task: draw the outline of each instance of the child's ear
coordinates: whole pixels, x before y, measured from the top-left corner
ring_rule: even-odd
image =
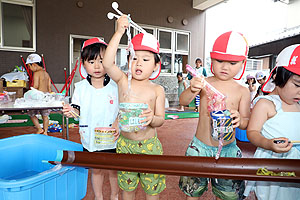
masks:
[[[160,62],[159,62],[155,64],[155,69],[154,67],[153,72],[157,70],[160,66]]]

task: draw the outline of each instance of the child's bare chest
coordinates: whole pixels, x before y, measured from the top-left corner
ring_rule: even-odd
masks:
[[[154,105],[156,98],[157,98],[156,93],[153,87],[134,86],[131,86],[130,89],[123,87],[125,88],[122,88],[120,99],[120,102],[128,102],[143,103],[147,103],[150,105]]]

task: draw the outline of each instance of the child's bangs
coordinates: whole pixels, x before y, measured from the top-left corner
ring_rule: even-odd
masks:
[[[96,45],[91,45],[86,47],[81,54],[81,56],[82,60],[86,61],[95,60],[98,56],[102,59],[103,59],[101,53],[101,52],[105,50],[105,46],[100,44],[94,44]]]

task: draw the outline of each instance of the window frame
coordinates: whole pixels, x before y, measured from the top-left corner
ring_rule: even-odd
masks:
[[[143,28],[148,29],[152,29],[154,33],[154,35],[159,41],[159,31],[162,31],[171,32],[171,49],[160,48],[160,53],[170,53],[172,57],[171,60],[171,73],[161,72],[160,75],[165,76],[176,76],[175,67],[175,55],[178,54],[184,55],[188,56],[188,60],[190,61],[191,49],[191,31],[175,29],[163,27],[149,25],[141,24],[137,24]],[[179,51],[176,50],[177,42],[177,36],[178,32],[180,34],[184,34],[188,35],[188,51],[178,50]],[[134,33],[132,37],[140,32],[135,29],[134,29],[133,33]],[[119,47],[120,48],[124,48],[124,44],[120,44]]]
[[[177,53],[188,54],[190,50],[190,34],[188,32],[176,31],[175,34],[175,50]],[[189,36],[188,37],[188,45],[187,49],[188,49],[187,51],[183,50],[178,50],[177,48],[178,44],[177,46],[178,42],[178,34],[185,35]]]
[[[14,51],[31,52],[35,52],[36,50],[36,1],[34,0],[0,0],[0,51]],[[2,3],[12,4],[17,5],[24,6],[28,6],[32,7],[32,48],[22,47],[4,46],[3,41],[3,26],[2,7]]]

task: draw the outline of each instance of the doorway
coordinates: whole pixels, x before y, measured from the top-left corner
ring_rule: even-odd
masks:
[[[77,65],[78,65],[72,82],[70,87],[69,96],[73,96],[72,95],[74,91],[74,84],[82,80],[82,76],[81,78],[79,71],[80,63],[80,52],[84,41],[88,39],[94,38],[94,36],[90,36],[78,35],[70,34],[70,39],[69,52],[70,50],[69,56],[70,54],[69,61],[69,75],[75,67],[76,62],[78,61]]]

